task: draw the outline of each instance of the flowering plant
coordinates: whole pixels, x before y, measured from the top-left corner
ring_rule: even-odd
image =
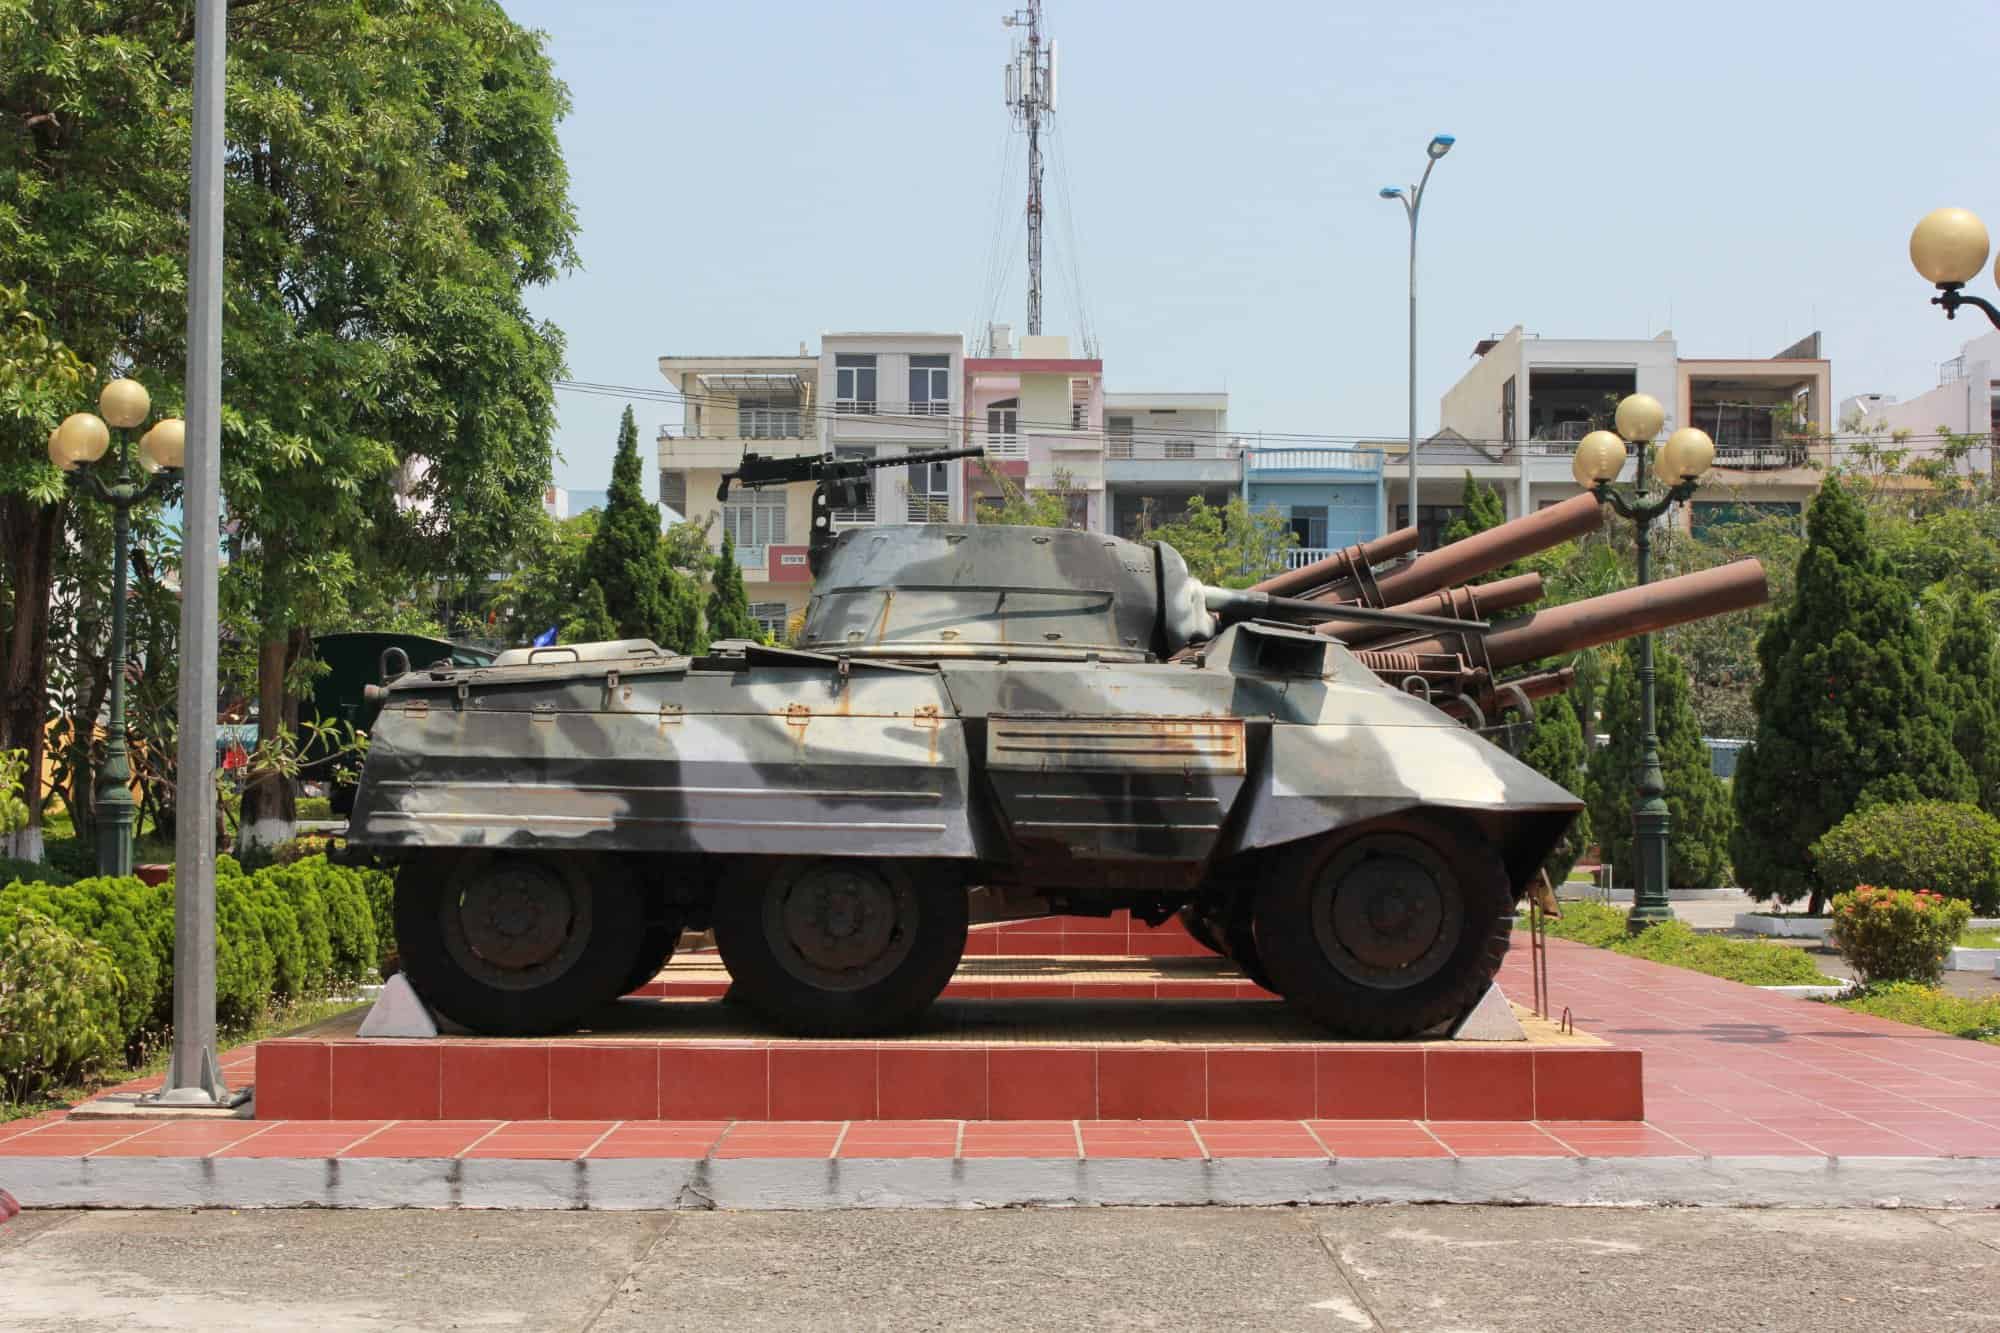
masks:
[[[1929,890],[1897,890],[1864,885],[1836,896],[1831,904],[1831,938],[1865,985],[1878,982],[1909,981],[1935,986],[1940,981],[1949,953],[1972,913],[1966,902]]]

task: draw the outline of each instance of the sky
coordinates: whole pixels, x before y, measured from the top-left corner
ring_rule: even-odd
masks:
[[[1439,396],[1471,365],[1473,343],[1517,324],[1548,337],[1649,337],[1671,327],[1685,356],[1768,356],[1816,328],[1824,333],[1836,400],[1861,392],[1922,393],[1984,319],[1944,320],[1906,256],[1909,229],[1929,209],[1951,203],[1983,213],[2000,231],[2000,93],[1989,59],[2000,46],[2000,0],[1934,0],[1908,7],[1849,0],[1686,0],[1670,8],[1544,0],[1198,4],[1170,0],[1047,0],[1044,28],[1060,48],[1056,147],[1048,168],[1044,332],[1096,335],[1110,391],[1228,391],[1231,429],[1399,438],[1406,428],[1408,224],[1378,188],[1415,181],[1434,132],[1458,141],[1432,176],[1420,223],[1419,431],[1436,428]],[[581,268],[530,296],[533,309],[565,330],[571,379],[660,389],[659,355],[787,353],[831,330],[982,330],[990,318],[1025,328],[1024,144],[1003,107],[1004,0],[854,0],[845,4],[503,0],[515,19],[542,32],[574,107],[560,128],[580,230]],[[621,401],[560,393],[557,484],[595,490],[607,485]],[[635,403],[643,445],[680,418],[677,405]]]

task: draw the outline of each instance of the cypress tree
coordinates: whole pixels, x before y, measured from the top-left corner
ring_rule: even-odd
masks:
[[[1574,792],[1586,791],[1587,747],[1576,709],[1567,693],[1537,703],[1532,731],[1518,758],[1543,775]],[[1553,884],[1560,885],[1592,839],[1591,812],[1587,809],[1580,813],[1561,842],[1553,849],[1543,865]]]
[[[618,627],[609,614],[603,589],[595,580],[591,580],[578,599],[576,613],[563,622],[559,641],[570,644],[608,641],[618,638]]]
[[[1468,469],[1465,474],[1461,502],[1464,513],[1447,525],[1443,540],[1448,544],[1499,525],[1505,521],[1505,506],[1500,489],[1477,482]],[[1511,566],[1491,573],[1488,578],[1504,577],[1516,571]]]
[[[699,585],[694,576],[674,567],[663,558],[660,562],[660,578],[657,587],[661,617],[654,635],[656,642],[673,651],[696,655],[706,652],[710,636],[703,632]]]
[[[750,614],[746,591],[731,536],[725,532],[721,550],[714,561],[706,613],[706,632],[711,641],[723,639],[745,639],[761,642],[765,637],[761,626]]]
[[[1809,509],[1807,546],[1799,559],[1794,603],[1785,614],[1768,618],[1757,648],[1762,674],[1752,698],[1758,726],[1739,763],[1733,789],[1738,822],[1730,850],[1740,881],[1756,895],[1791,903],[1810,894],[1815,911],[1822,897],[1809,863],[1808,847],[1847,814],[1868,804],[1926,798],[1969,802],[1975,796],[1973,776],[1952,744],[1952,718],[1906,588],[1884,555],[1869,544],[1865,510],[1839,478],[1828,478]]]
[[[1727,853],[1733,820],[1725,785],[1716,777],[1693,710],[1690,681],[1679,657],[1655,641],[1655,716],[1669,815],[1668,886],[1679,888],[1719,887],[1728,867]],[[1601,724],[1610,742],[1592,754],[1589,767],[1592,824],[1618,883],[1636,884],[1637,872],[1632,816],[1643,737],[1636,652],[1615,657],[1600,694]]]
[[[1967,589],[1953,600],[1951,616],[1939,654],[1938,673],[1954,714],[1952,736],[1953,746],[1971,772],[1976,789],[1975,802],[1988,813],[2000,815],[2000,702],[2000,663],[1996,663],[1993,627],[1977,594]]]
[[[643,494],[637,432],[633,411],[628,404],[622,417],[608,500],[583,561],[581,575],[585,583],[595,582],[603,593],[609,617],[616,627],[617,637],[657,639],[669,622],[662,584],[666,566],[660,552],[660,512]]]

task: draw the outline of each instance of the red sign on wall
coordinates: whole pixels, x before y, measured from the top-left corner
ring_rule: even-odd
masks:
[[[772,545],[767,548],[767,576],[770,582],[809,584],[812,578],[808,564],[806,546]]]

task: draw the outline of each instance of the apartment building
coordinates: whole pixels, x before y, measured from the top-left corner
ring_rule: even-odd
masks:
[[[998,506],[1009,484],[1020,490],[1061,491],[1068,497],[1070,526],[1100,532],[1106,525],[1106,450],[1102,359],[1071,357],[1067,337],[1059,335],[1026,336],[1015,345],[1009,325],[993,325],[987,338],[991,355],[964,360],[964,394],[969,443],[986,449],[984,460],[968,460],[958,468],[968,520],[980,506]]]
[[[1941,444],[1940,433],[1983,436],[1987,443],[1973,449],[1961,465],[1964,470],[1993,475],[2000,456],[1995,447],[2000,444],[2000,331],[1989,331],[1962,344],[1959,355],[1940,364],[1935,386],[1905,401],[1884,393],[1859,394],[1841,402],[1840,428],[1904,437],[1901,446],[1916,456],[1934,453]],[[1896,447],[1893,439],[1884,439],[1885,446]]]
[[[1170,522],[1184,515],[1191,499],[1199,496],[1212,506],[1221,506],[1241,490],[1243,475],[1242,448],[1228,432],[1228,394],[1219,392],[1135,392],[1108,394],[1105,401],[1105,471],[1108,507],[1105,530],[1130,538],[1154,524]]]
[[[1291,568],[1318,560],[1338,549],[1382,535],[1385,528],[1384,450],[1366,445],[1304,445],[1247,443],[1242,449],[1243,493],[1251,510],[1280,509],[1297,540],[1287,555]]]
[[[1830,445],[1809,439],[1830,429],[1831,371],[1816,332],[1768,358],[1683,358],[1670,330],[1648,339],[1557,339],[1528,335],[1518,326],[1474,345],[1475,364],[1441,397],[1441,432],[1419,447],[1419,526],[1438,535],[1457,512],[1466,472],[1502,487],[1510,517],[1544,507],[1576,493],[1570,465],[1577,441],[1592,429],[1609,426],[1618,400],[1634,392],[1649,393],[1666,407],[1665,433],[1689,424],[1707,431],[1717,444],[1716,465],[1681,517],[1696,530],[1751,513],[1801,513],[1831,460]],[[1394,527],[1410,522],[1407,501],[1394,505]],[[1397,477],[1403,448],[1390,446],[1389,473]]]
[[[806,557],[811,508],[809,487],[772,488],[761,492],[733,491],[727,504],[716,501],[723,471],[736,468],[746,452],[788,457],[821,452],[820,360],[801,346],[796,356],[664,356],[658,359],[662,375],[683,401],[680,427],[662,426],[657,439],[661,506],[695,522],[708,522],[712,546],[719,550],[725,533],[731,535],[753,614],[769,631],[781,636],[790,615],[803,608],[811,583]]]

